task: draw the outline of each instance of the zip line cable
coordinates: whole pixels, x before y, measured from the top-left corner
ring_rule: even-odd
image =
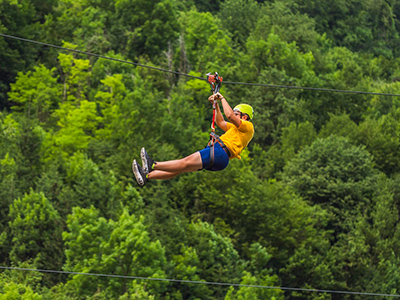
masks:
[[[239,287],[260,288],[267,289],[277,289],[290,291],[309,292],[329,293],[342,294],[347,294],[369,296],[392,297],[400,297],[400,295],[394,294],[369,293],[363,292],[342,291],[334,290],[311,289],[284,287],[268,286],[258,285],[238,284],[230,283],[212,282],[202,281],[180,280],[176,279],[156,278],[144,277],[125,275],[102,274],[65,271],[54,270],[36,269],[26,268],[10,267],[0,266],[0,269],[9,270],[30,271],[48,273],[53,273],[73,275],[95,276],[100,277],[120,278],[127,279],[151,280],[156,281],[163,281],[183,283],[201,284],[212,285],[228,286]]]
[[[151,69],[159,71],[171,73],[181,76],[202,80],[206,80],[205,78],[191,75],[180,72],[165,69],[146,65],[110,57],[93,53],[64,47],[28,39],[0,33],[0,36],[7,38],[23,41],[64,50],[78,53],[96,57],[129,64],[134,65],[140,67]],[[224,84],[226,84],[256,86],[275,88],[295,89],[302,90],[308,90],[328,92],[360,94],[370,95],[387,96],[400,97],[400,94],[384,93],[372,92],[358,91],[344,90],[323,88],[307,87],[295,86],[253,83],[240,82],[224,81]]]
[[[360,94],[374,95],[385,96],[389,96],[400,97],[400,94],[383,93],[373,92],[358,91],[346,90],[333,89],[323,88],[307,87],[293,86],[279,85],[267,84],[255,83],[237,82],[225,81],[222,83],[227,84],[243,85],[258,86],[277,88],[297,89],[306,90],[311,90],[329,92],[345,93]]]
[[[41,45],[69,51],[96,57],[110,60],[129,64],[145,68],[147,68],[159,71],[172,73],[177,75],[189,77],[202,80],[206,80],[207,79],[201,77],[190,75],[183,73],[175,71],[164,69],[133,62],[128,61],[110,57],[97,54],[69,48],[64,47],[32,40],[13,36],[0,33],[0,37],[1,36],[8,38],[19,40],[21,41],[33,43]]]

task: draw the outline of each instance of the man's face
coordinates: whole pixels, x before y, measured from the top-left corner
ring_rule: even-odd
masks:
[[[237,110],[234,110],[234,113],[237,117],[238,115],[240,119],[244,119],[247,120],[247,118],[245,114],[241,114],[241,112]]]

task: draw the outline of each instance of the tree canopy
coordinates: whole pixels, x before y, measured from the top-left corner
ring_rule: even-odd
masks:
[[[157,161],[181,158],[205,147],[208,141],[212,111],[209,101],[210,87],[205,81],[0,36],[0,266],[131,276],[138,279],[0,270],[0,299],[119,299],[190,300],[233,299],[366,299],[356,294],[343,295],[278,289],[282,287],[399,295],[400,239],[400,101],[398,96],[383,96],[378,93],[400,94],[400,1],[232,0],[219,1],[145,0],[0,0],[0,31],[5,34],[205,78],[207,72],[217,72],[225,79],[221,91],[231,105],[247,103],[253,106],[255,135],[248,148],[222,172],[194,172],[166,181],[151,182],[142,189],[137,186],[131,170],[132,159],[138,159],[142,146]],[[233,84],[226,81],[277,85],[281,87]],[[282,86],[311,87],[333,90],[288,89]],[[337,90],[376,92],[372,94],[343,93]]]

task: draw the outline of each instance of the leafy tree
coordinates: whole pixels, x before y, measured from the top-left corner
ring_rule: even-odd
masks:
[[[233,35],[237,35],[237,32],[242,32],[241,43],[245,42],[249,35],[256,35],[266,40],[266,36],[271,33],[277,34],[280,38],[288,43],[295,42],[302,52],[309,52],[318,53],[319,47],[326,48],[329,44],[325,37],[316,32],[315,27],[315,21],[309,16],[299,11],[297,1],[287,0],[261,4],[256,5],[258,1],[235,1],[226,1],[221,7],[221,19],[226,25],[226,19],[231,21],[230,15],[239,15],[234,22],[226,26]],[[229,14],[223,13],[228,9]],[[251,15],[247,14],[251,11]]]
[[[264,37],[253,33],[248,39],[246,44],[250,61],[251,74],[247,80],[263,84],[306,85],[317,80],[312,66],[314,59],[312,53],[302,54],[294,43],[289,44],[281,40],[280,37],[272,33]],[[248,102],[256,108],[256,116],[254,122],[257,133],[254,138],[254,142],[268,146],[276,142],[282,128],[289,126],[291,120],[299,123],[307,120],[314,124],[316,118],[310,112],[309,106],[314,107],[318,105],[320,100],[314,99],[317,103],[313,103],[314,98],[304,101],[299,90],[279,89],[274,89],[263,87],[245,88],[244,98],[249,99]]]
[[[0,226],[6,225],[7,221],[8,210],[9,206],[15,198],[20,197],[34,185],[35,177],[39,174],[41,169],[40,162],[40,151],[42,139],[42,129],[36,125],[36,121],[27,119],[23,117],[14,119],[12,114],[7,115],[0,115],[0,174],[3,174],[0,178],[1,191],[0,191],[2,207],[0,215],[1,217]]]
[[[307,289],[347,290],[345,280],[339,276],[335,278],[334,273],[339,274],[343,269],[339,266],[341,261],[346,258],[339,252],[334,253],[330,252],[333,231],[324,229],[330,216],[328,215],[320,220],[317,226],[316,235],[300,245],[295,249],[293,254],[287,262],[284,267],[280,269],[279,273],[283,286],[300,287]],[[287,298],[294,299],[331,299],[331,294],[323,294],[300,292],[287,292]]]
[[[216,230],[224,236],[230,237],[232,241],[242,252],[246,252],[250,244],[257,241],[272,255],[271,265],[279,269],[292,254],[294,249],[308,239],[318,235],[314,227],[315,223],[327,218],[321,211],[308,205],[286,185],[274,180],[262,180],[258,179],[247,164],[250,159],[243,156],[242,161],[231,161],[229,167],[223,171],[223,176],[217,177],[210,173],[192,174],[181,178],[174,186],[174,191],[171,196],[181,210],[193,218],[200,218],[215,225]]]
[[[211,107],[208,102],[204,101],[206,97],[203,98],[203,103],[199,103],[199,106],[195,105],[197,99],[194,99],[189,96],[183,95],[182,88],[178,88],[177,90],[172,92],[167,104],[166,105],[167,112],[163,114],[160,129],[160,138],[166,143],[177,149],[180,155],[185,155],[203,148],[208,141],[209,120],[208,120],[211,114]],[[178,135],[180,138],[176,139]],[[192,141],[189,143],[186,141]]]
[[[243,300],[247,299],[251,300],[272,299],[284,299],[282,291],[278,290],[274,290],[265,288],[261,288],[258,286],[270,286],[275,282],[269,278],[258,278],[254,276],[247,272],[245,272],[241,281],[240,284],[244,285],[257,286],[259,287],[240,287],[236,292],[232,286],[228,292],[224,299],[227,300]]]
[[[244,261],[240,259],[230,240],[216,233],[212,225],[202,222],[195,223],[192,223],[188,230],[188,244],[195,249],[198,256],[199,262],[198,270],[200,278],[206,281],[213,282],[226,282],[237,283],[244,266]],[[212,297],[220,298],[226,293],[223,287],[216,286],[212,288],[213,292]]]
[[[8,259],[9,248],[10,244],[8,241],[6,228],[8,220],[8,214],[9,206],[13,199],[14,190],[16,189],[16,174],[15,170],[16,168],[14,159],[10,158],[8,154],[6,154],[5,158],[0,161],[0,174],[2,179],[0,182],[0,186],[1,190],[0,195],[2,205],[1,206],[1,218],[0,229],[2,232],[0,235],[0,243],[3,245],[0,249],[0,261],[4,261]]]
[[[102,162],[114,170],[118,170],[131,177],[131,170],[125,167],[132,162],[132,153],[139,153],[141,147],[145,146],[153,156],[160,160],[175,158],[180,155],[186,155],[191,152],[196,151],[206,143],[207,139],[201,129],[203,125],[203,107],[199,108],[189,105],[193,99],[189,96],[184,96],[177,92],[172,91],[170,97],[166,99],[162,93],[150,82],[138,72],[134,77],[117,74],[105,78],[95,96],[96,101],[102,109],[103,118],[100,127],[96,132],[96,139],[91,145],[94,154],[93,159],[101,158]],[[187,143],[185,139],[196,140],[194,145]],[[177,135],[185,137],[177,143]],[[185,90],[185,87],[179,87],[179,90]],[[203,143],[198,137],[204,137]],[[163,143],[156,142],[161,139]]]
[[[43,145],[45,149],[47,160],[52,159],[60,155],[65,157],[74,153],[80,150],[86,150],[88,147],[94,131],[98,123],[101,119],[97,114],[96,105],[95,103],[83,100],[79,107],[75,107],[71,104],[67,102],[60,105],[60,108],[55,111],[55,114],[59,120],[56,124],[61,128],[52,137],[50,131],[47,135]]]
[[[361,123],[358,125],[351,121],[348,115],[336,116],[332,115],[330,120],[319,133],[320,137],[327,137],[333,134],[342,136],[347,138],[353,143],[365,146],[369,153],[373,154],[373,160],[375,163],[376,168],[388,175],[394,174],[398,171],[399,161],[397,154],[397,150],[399,146],[397,127],[394,116],[395,112],[383,116],[379,119],[375,119],[368,117]]]
[[[277,286],[278,277],[275,275],[271,275],[271,270],[269,270],[267,265],[272,256],[268,254],[265,248],[258,243],[253,243],[250,248],[250,266],[254,276],[251,272],[244,271],[241,284],[245,285],[264,286]],[[284,299],[282,291],[278,289],[272,289],[252,287],[239,287],[236,292],[232,286],[225,297],[226,300],[235,299],[273,299]]]
[[[57,207],[64,217],[68,215],[74,206],[87,207],[94,206],[101,211],[103,216],[113,218],[117,218],[121,212],[121,197],[123,194],[123,186],[117,180],[114,173],[110,171],[103,173],[95,163],[82,153],[77,152],[64,163],[64,169],[62,174],[56,173],[56,176],[62,177],[62,183],[53,183],[61,185],[55,198],[57,203]],[[46,178],[42,179],[45,185],[47,182]],[[129,206],[135,207],[133,203]],[[50,180],[49,185],[54,181]],[[132,196],[136,198],[134,194]]]
[[[378,293],[392,293],[396,292],[396,285],[399,279],[399,277],[391,272],[399,262],[397,258],[397,250],[398,237],[400,233],[399,226],[398,210],[394,204],[393,191],[393,183],[382,176],[377,182],[371,205],[362,218],[356,222],[354,228],[342,242],[346,245],[338,251],[345,251],[346,255],[345,264],[344,268],[350,268],[352,276],[346,276],[347,281],[349,286],[360,287],[366,291],[372,291]]]
[[[395,293],[393,286],[398,279],[397,274],[389,279],[388,275],[397,263],[393,249],[397,249],[395,245],[398,233],[398,215],[393,200],[393,182],[382,176],[374,183],[375,191],[372,196],[370,205],[365,209],[363,214],[357,215],[349,227],[349,231],[344,234],[339,234],[337,239],[332,239],[330,243],[326,240],[321,240],[310,247],[297,249],[295,254],[282,272],[283,277],[292,285],[300,286],[317,287],[321,289],[358,291],[369,293]],[[297,299],[310,299],[305,295],[292,295]],[[304,272],[311,275],[307,279],[299,275]],[[344,299],[352,299],[352,296],[344,296]]]
[[[310,147],[304,149],[285,167],[283,177],[285,182],[291,186],[305,199],[314,204],[318,204],[335,215],[334,227],[337,232],[343,232],[347,226],[345,220],[357,214],[369,203],[372,190],[372,185],[378,172],[373,168],[371,155],[361,146],[354,146],[343,137],[331,136],[323,140],[321,139],[316,140]]]
[[[132,65],[121,63],[114,62],[107,59],[98,59],[92,64],[91,73],[91,80],[90,84],[92,88],[92,93],[94,93],[93,89],[98,87],[101,91],[105,91],[109,92],[112,91],[115,93],[109,93],[117,97],[118,90],[115,91],[114,88],[118,88],[122,84],[115,80],[118,78],[125,85],[131,82],[132,77],[131,76],[133,73],[137,77],[136,70]],[[121,60],[126,60],[126,58],[122,55],[113,51],[108,51],[110,52],[105,53],[106,56]],[[109,83],[103,82],[101,81],[106,80],[110,81]],[[118,98],[114,102],[120,101],[122,99]],[[123,78],[119,78],[122,74]],[[90,96],[91,101],[92,100],[92,96]],[[95,98],[99,97],[95,95]]]
[[[316,69],[315,71],[319,76],[318,80],[313,80],[311,86],[329,88],[342,90],[371,91],[371,82],[370,78],[366,76],[368,66],[364,63],[369,60],[364,60],[362,56],[345,48],[335,47],[326,51],[315,60]],[[348,114],[352,120],[357,123],[363,121],[363,113],[366,109],[369,99],[366,95],[357,94],[335,93],[316,93],[312,92],[313,97],[306,102],[306,110],[316,118],[315,127],[319,129],[328,121],[330,113],[338,115],[343,114]],[[307,98],[310,92],[304,93]]]
[[[41,161],[42,155],[41,151],[44,138],[44,129],[38,124],[36,120],[31,120],[23,117],[21,118],[17,118],[18,126],[18,137],[16,141],[16,146],[18,147],[18,151],[14,153],[10,152],[15,159],[18,160],[18,168],[19,188],[23,194],[27,192],[35,185],[35,179],[41,172],[42,168]]]
[[[372,97],[369,104],[370,108],[366,115],[372,118],[376,119],[395,111],[400,107],[400,104],[397,97],[382,96],[380,97]],[[400,90],[400,85],[395,78],[392,83],[386,83],[376,84],[376,90],[380,91],[383,93],[398,94]]]
[[[59,201],[60,195],[65,187],[65,180],[64,182],[65,175],[60,161],[55,160],[45,166],[42,171],[40,175],[36,179],[35,191],[39,193],[41,192],[45,194],[47,199],[51,202],[60,215],[62,220],[62,223],[65,224],[66,216],[70,211],[66,213],[63,208],[63,205]]]
[[[60,269],[63,259],[61,233],[61,221],[58,213],[47,199],[43,193],[37,193],[31,190],[30,194],[26,194],[22,199],[16,199],[10,206],[9,216],[10,238],[12,242],[10,256],[11,261],[16,265],[30,259],[34,260],[36,267],[55,270]],[[50,276],[46,276],[45,283],[54,282]]]
[[[96,133],[96,139],[91,145],[95,155],[94,159],[101,159],[108,168],[121,172],[127,176],[132,174],[131,169],[125,166],[132,163],[132,153],[139,153],[140,149],[144,144],[145,136],[154,136],[154,132],[158,131],[159,125],[157,116],[161,116],[164,114],[161,95],[153,89],[152,85],[144,80],[137,72],[133,78],[129,76],[129,79],[118,74],[113,75],[102,80],[103,85],[96,94],[95,98],[97,102],[102,109],[102,121],[99,125],[100,129]],[[162,105],[154,105],[154,101]],[[150,124],[147,120],[153,120]]]
[[[304,243],[309,239],[315,237],[318,233],[315,229],[315,224],[325,217],[318,209],[309,206],[289,188],[283,184],[274,180],[264,181],[257,182],[253,176],[249,174],[244,178],[238,179],[235,183],[234,187],[227,200],[230,205],[234,210],[235,216],[232,221],[233,227],[239,234],[239,239],[243,245],[250,244],[257,241],[272,255],[271,265],[276,268],[281,267],[292,254],[293,249]]]
[[[62,74],[61,78],[63,85],[63,94],[62,92],[63,102],[67,101],[70,103],[79,104],[80,101],[87,99],[88,84],[91,73],[89,72],[90,62],[89,60],[81,59],[76,59],[72,54],[68,54],[60,53],[58,56],[58,60],[60,64]],[[76,48],[76,45],[68,43],[64,43],[63,47],[74,49]]]
[[[45,123],[53,111],[58,107],[58,103],[60,99],[61,93],[60,87],[57,83],[57,77],[54,76],[55,69],[48,70],[45,66],[41,65],[34,68],[34,72],[29,71],[25,74],[19,73],[16,83],[11,85],[11,90],[9,93],[9,101],[15,105],[11,108],[15,111],[22,111],[27,114],[27,118],[33,116],[41,122]]]
[[[321,49],[325,49],[330,43],[325,36],[318,33],[315,28],[316,27],[315,20],[308,15],[301,12],[298,8],[298,1],[287,0],[283,1],[276,1],[268,5],[264,8],[265,14],[269,16],[270,22],[269,28],[271,28],[271,31],[279,36],[284,40],[289,43],[295,42],[301,51],[306,53],[312,51],[316,55]]]
[[[357,137],[359,134],[359,130],[357,124],[350,119],[349,115],[345,114],[341,115],[335,115],[331,114],[330,119],[322,128],[319,133],[319,138],[327,138],[332,135],[342,136],[346,138],[350,141],[356,141]]]
[[[393,122],[394,120],[392,115],[387,115],[379,120],[375,120],[368,118],[360,125],[358,130],[359,134],[356,138],[358,142],[365,145],[367,150],[373,155],[377,168],[384,172],[385,174],[390,175],[398,172],[400,163],[397,151],[399,148],[399,143],[397,130],[392,130],[393,126],[398,127]]]
[[[83,209],[76,207],[68,218],[68,232],[64,232],[63,236],[66,246],[66,255],[67,259],[65,267],[68,271],[89,272],[162,278],[165,276],[163,269],[166,263],[164,250],[160,243],[151,241],[143,223],[143,218],[137,218],[124,211],[117,222],[98,217],[98,211],[93,208]],[[126,293],[130,293],[138,287],[137,283],[121,279],[110,279],[106,282],[100,278],[94,280],[81,275],[76,275],[67,282],[72,287],[77,296],[92,295],[97,291],[103,291],[110,297],[115,297]],[[161,293],[165,291],[166,283],[153,281],[146,284],[140,282],[141,290],[147,290],[151,293]]]
[[[304,148],[312,144],[312,143],[316,138],[316,133],[314,127],[308,122],[300,123],[298,125],[292,122],[288,127],[283,129],[282,136],[282,148],[283,156],[286,162],[292,158],[300,151]]]
[[[6,223],[2,220],[6,220],[8,213],[8,206],[18,194],[17,181],[17,166],[15,160],[11,154],[17,151],[16,139],[18,135],[18,124],[15,120],[11,118],[11,114],[7,116],[0,114],[1,121],[0,126],[0,132],[1,136],[0,143],[0,172],[1,176],[0,182],[1,186],[0,191],[2,205],[0,211],[2,222],[1,221],[2,227]],[[5,214],[1,214],[2,211]]]
[[[58,9],[60,13],[54,18],[47,20],[46,27],[52,35],[60,38],[70,37],[73,42],[86,50],[100,54],[113,50],[131,59],[136,59],[142,55],[152,57],[159,56],[161,52],[167,49],[168,43],[175,40],[179,29],[179,25],[176,18],[177,12],[176,1],[164,0],[149,3],[141,0],[125,0],[113,2],[105,1],[82,1],[78,3],[70,0],[59,1]]]
[[[393,2],[371,0],[361,3],[357,1],[345,1],[332,3],[328,1],[298,1],[300,11],[307,14],[315,19],[317,31],[321,33],[326,32],[329,39],[333,40],[337,46],[344,46],[352,50],[358,51],[371,52],[377,55],[384,55],[390,58],[397,51],[392,51],[393,47],[387,47],[386,39],[390,39],[393,45],[398,44],[398,36],[395,28],[398,26],[398,21],[393,13],[395,9],[395,3]]]
[[[204,75],[209,72],[213,72],[217,71],[224,76],[228,76],[234,73],[234,52],[231,46],[231,41],[226,30],[221,29],[221,24],[219,20],[210,13],[200,13],[194,10],[192,10],[181,14],[179,19],[183,29],[183,37],[185,45],[185,50],[187,54],[187,58],[193,71],[199,72]]]
[[[114,3],[107,1],[92,1],[90,0],[77,2],[75,1],[63,0],[55,2],[55,12],[47,17],[44,25],[44,29],[51,40],[58,44],[60,40],[67,40],[77,45],[79,49],[98,54],[104,54],[111,48],[110,35],[108,31],[110,27],[110,18],[114,11]]]
[[[25,71],[37,61],[38,47],[34,44],[26,48],[26,43],[8,38],[0,37],[0,108],[1,110],[9,106],[7,102],[6,94],[9,90],[9,84],[15,81],[18,72]],[[4,0],[0,2],[0,28],[2,33],[29,39],[34,39],[40,32],[39,20],[42,15],[40,6],[36,7],[31,0],[16,1],[10,0]]]
[[[168,43],[176,38],[179,27],[177,20],[177,12],[173,1],[167,0],[161,0],[149,2],[142,0],[120,0],[115,3],[115,13],[111,19],[111,31],[113,35],[112,44],[119,46],[115,49],[124,54],[131,59],[144,55],[152,57],[167,49]]]
[[[15,299],[16,300],[42,300],[43,298],[40,294],[36,293],[29,287],[22,284],[15,283],[13,282],[3,282],[4,286],[0,288],[0,299],[3,300]]]
[[[236,42],[238,45],[243,47],[249,35],[254,29],[262,10],[260,9],[261,7],[256,1],[252,0],[229,0],[221,3],[221,8],[218,16],[221,20],[223,27],[227,29],[232,35],[232,40]]]
[[[172,261],[174,265],[173,273],[173,277],[179,280],[187,280],[199,282],[201,279],[199,272],[200,264],[199,256],[196,251],[196,250],[191,247],[188,247],[182,244],[180,254],[172,256]],[[211,299],[212,295],[211,291],[207,285],[203,284],[177,284],[171,283],[171,295],[176,299]]]
[[[256,32],[247,40],[246,46],[252,59],[252,62],[254,66],[259,72],[269,66],[274,67],[280,70],[284,70],[290,76],[298,78],[305,76],[314,74],[311,68],[310,68],[313,61],[313,57],[311,53],[304,54],[300,53],[295,43],[291,43],[289,44],[281,40],[279,36],[273,33],[265,36],[265,33],[261,35]]]
[[[211,1],[209,0],[198,0],[193,2],[195,4],[198,11],[203,12],[209,12],[213,13],[218,12],[219,9],[223,2],[222,0]]]
[[[267,153],[268,159],[265,163],[259,166],[260,169],[270,168],[270,172],[274,174],[283,170],[283,168],[299,151],[308,146],[316,139],[317,135],[315,130],[313,126],[308,122],[297,124],[293,122],[289,126],[282,129],[282,133],[281,140],[280,144],[276,144],[271,147]],[[271,163],[271,166],[266,165]],[[259,171],[261,174],[262,170]]]

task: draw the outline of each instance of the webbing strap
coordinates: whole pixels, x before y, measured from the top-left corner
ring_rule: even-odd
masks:
[[[210,135],[213,140],[214,144],[216,143],[214,142],[218,142],[223,149],[227,154],[230,159],[231,155],[229,148],[228,150],[228,148],[223,142],[218,135],[213,132],[211,132]]]
[[[211,139],[208,145],[209,145],[210,149],[210,166],[211,168],[214,164],[215,151],[214,146],[216,140],[215,127],[216,111],[217,101],[218,100],[214,99],[213,106],[213,114],[211,127],[212,131],[210,135],[211,135]],[[207,80],[211,86],[211,90],[212,94],[219,92],[223,78],[219,76],[217,72],[214,73],[216,74],[207,73]]]
[[[214,146],[214,140],[212,139],[210,143],[210,166],[211,168],[214,164],[215,151]]]
[[[215,156],[215,151],[214,146],[217,141],[223,149],[225,151],[229,158],[231,157],[231,154],[229,150],[225,144],[223,142],[218,135],[213,132],[211,132],[210,135],[211,138],[208,144],[208,145],[210,148],[210,166],[211,168],[214,164]]]
[[[213,105],[213,113],[212,122],[211,126],[212,132],[215,132],[215,126],[216,110],[216,100],[214,100]]]

